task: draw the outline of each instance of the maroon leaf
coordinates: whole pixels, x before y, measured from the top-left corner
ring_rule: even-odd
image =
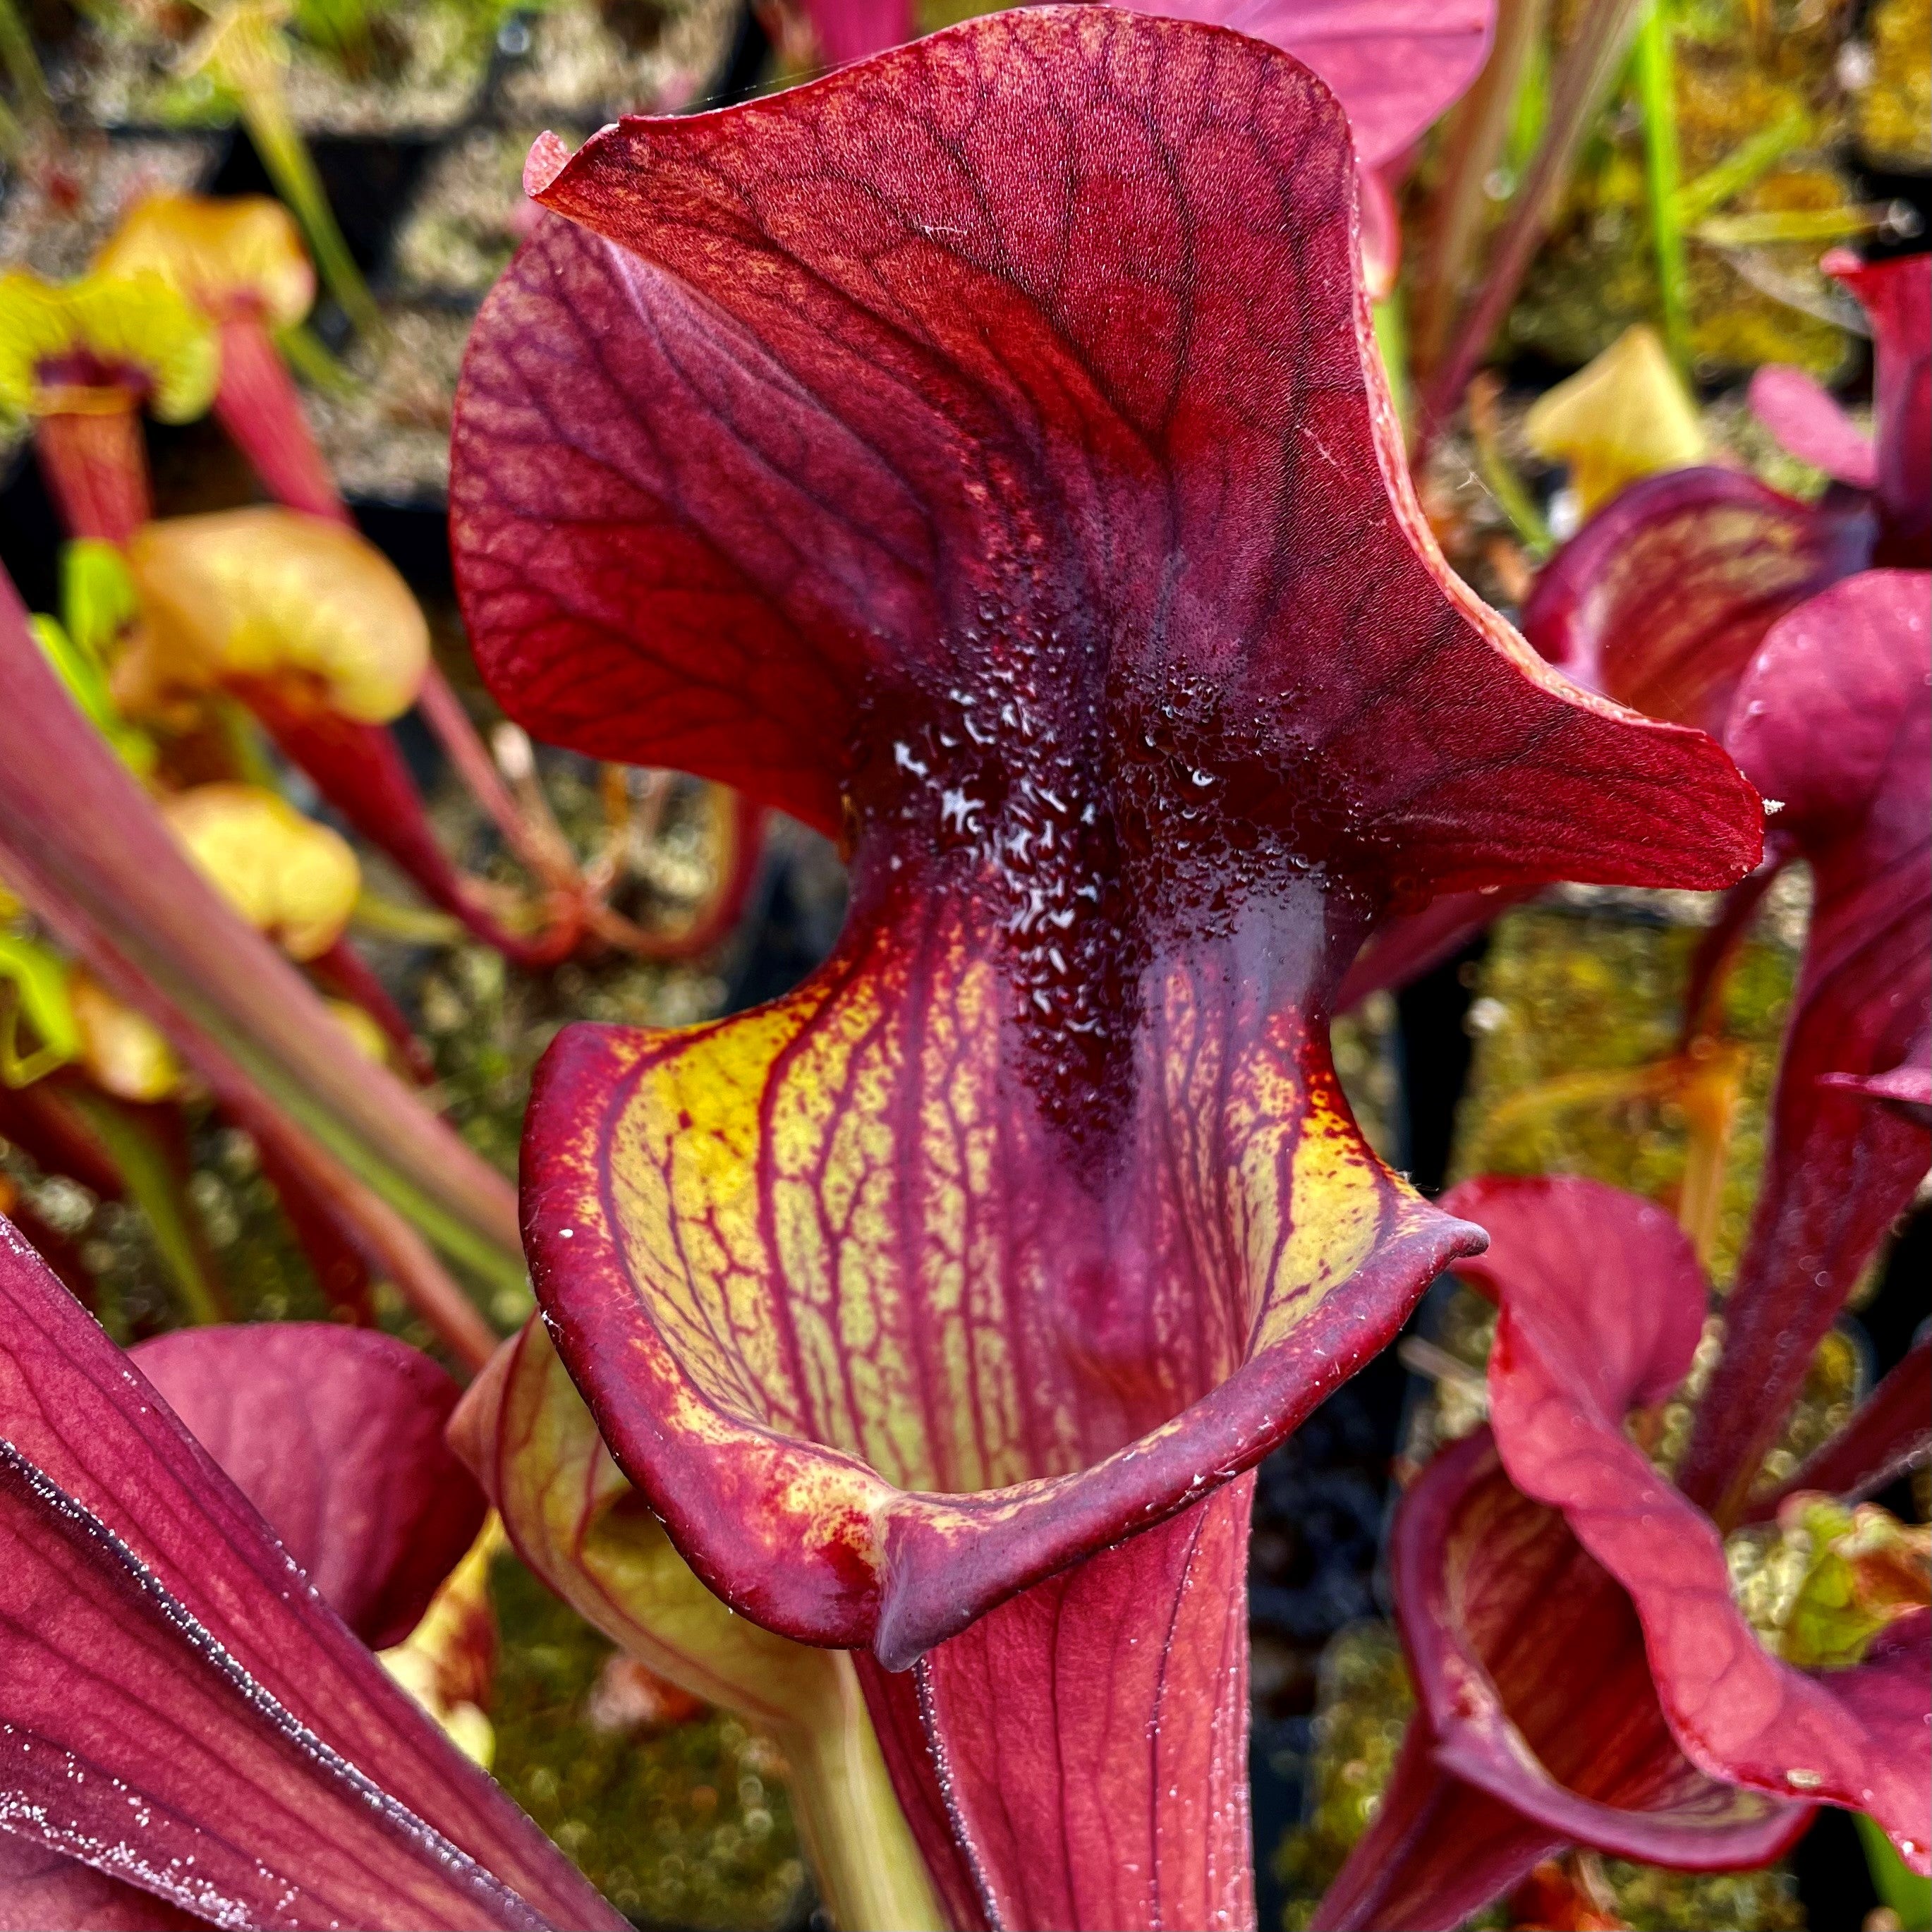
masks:
[[[1700,1771],[1675,1742],[1650,1678],[1642,1630],[1629,1598],[1576,1540],[1556,1510],[1540,1506],[1510,1484],[1486,1430],[1442,1451],[1402,1501],[1392,1550],[1398,1616],[1420,1705],[1396,1773],[1396,1788],[1337,1878],[1315,1923],[1322,1928],[1451,1928],[1513,1886],[1542,1858],[1570,1841],[1677,1868],[1721,1869],[1762,1864],[1784,1850],[1808,1822],[1809,1808],[1739,1790]]]
[[[1850,420],[1837,400],[1808,371],[1786,365],[1767,365],[1756,371],[1748,391],[1750,409],[1787,452],[1834,479],[1868,493],[1876,486],[1877,459],[1872,438]]]
[[[1571,703],[1527,674],[1509,634],[1425,549],[1354,287],[1352,179],[1340,121],[1288,62],[1176,23],[1049,11],[970,23],[866,68],[711,118],[621,123],[568,160],[554,142],[532,151],[532,191],[608,241],[547,223],[493,294],[466,364],[456,430],[452,522],[465,608],[484,674],[517,715],[548,740],[712,776],[837,834],[846,793],[944,798],[930,752],[965,787],[1008,754],[1008,740],[944,748],[925,737],[979,706],[989,622],[1025,651],[1071,653],[1129,783],[1240,764],[1239,808],[1265,818],[1292,793],[1348,792],[1364,843],[1440,890],[1567,872],[1730,879],[1756,839],[1720,765],[1688,740]],[[1054,145],[1072,173],[1049,206],[1011,176],[1001,142]],[[1035,40],[1066,58],[1051,79],[1025,59]],[[1130,338],[1114,326],[1118,303],[1152,304]],[[863,197],[822,177],[839,166],[872,185]],[[1325,850],[1340,828],[1317,818],[1299,836]],[[1139,620],[1163,610],[1172,634],[1157,645]],[[1294,290],[1254,311],[1247,289]],[[976,731],[1005,734],[995,705]],[[1051,104],[1063,135],[1033,125]],[[1182,705],[1179,684],[1214,680]]]
[[[1857,296],[1870,318],[1874,345],[1874,437],[1876,471],[1875,494],[1882,533],[1877,561],[1888,565],[1921,568],[1932,563],[1932,256],[1923,255],[1867,264],[1844,250],[1834,250],[1822,264]]]
[[[704,1581],[767,1628],[926,1672],[918,1728],[958,1771],[947,1822],[988,1894],[1088,1911],[1243,1910],[1238,1811],[1175,1834],[1169,1808],[1094,1807],[1082,1776],[992,1797],[986,1670],[1039,1670],[1047,1612],[1119,1600],[1112,1545],[1160,1529],[1120,1556],[1223,1632],[1240,1574],[1193,1505],[1240,1473],[1391,1332],[1433,1270],[1474,1238],[1418,1202],[1368,1154],[1332,1080],[1324,1020],[1346,960],[1387,904],[1564,876],[1735,879],[1760,848],[1757,805],[1702,737],[1576,694],[1446,573],[1410,494],[1358,278],[1353,160],[1334,98],[1285,56],[1240,36],[1098,7],[999,15],[718,116],[620,124],[572,158],[539,143],[528,179],[554,210],[478,318],[458,400],[452,523],[466,620],[485,674],[514,716],[580,750],[698,771],[842,835],[852,857],[853,910],[834,959],[773,1006],[679,1034],[573,1028],[541,1070],[526,1143],[526,1231],[544,1311],[614,1456]],[[1210,1779],[1240,1719],[1219,1688],[1162,1709],[1162,1750]],[[878,1721],[916,1830],[935,1809],[912,1778],[902,1699],[873,1676]],[[1118,1764],[1140,1766],[1156,1684],[1121,1669]],[[1160,1841],[1138,1892],[1114,1871],[1100,1810]],[[1061,1864],[1041,1864],[1031,1808],[1059,1821]],[[1044,1720],[1024,1762],[1046,1776]]]
[[[0,1834],[0,1932],[198,1932],[207,1922],[137,1888],[23,1839]]]
[[[1667,472],[1630,485],[1558,554],[1541,574],[1522,615],[1523,633],[1542,654],[1578,682],[1648,713],[1723,731],[1735,689],[1772,623],[1828,585],[1864,566],[1874,540],[1870,517],[1862,506],[1810,507],[1728,470],[1695,469]]]
[[[910,1770],[947,1814],[988,1925],[1244,1927],[1254,1923],[1248,1790],[1245,1574],[1252,1478],[1234,1481],[1163,1526],[1022,1593],[922,1658],[914,1672],[923,1732],[913,1764],[893,1764],[902,1786]]]
[[[1405,1500],[1399,1534],[1399,1604],[1420,1696],[1438,1731],[1437,1762],[1445,1770],[1504,1800],[1555,1834],[1622,1856],[1682,1869],[1725,1869],[1761,1864],[1780,1853],[1804,1828],[1809,1808],[1784,1795],[1765,1797],[1700,1768],[1675,1740],[1646,1659],[1646,1634],[1631,1602],[1552,1510],[1540,1507],[1506,1476],[1486,1431],[1441,1455]]]
[[[1932,1002],[1932,747],[1926,688],[1932,669],[1932,579],[1920,573],[1874,571],[1846,581],[1807,604],[1778,624],[1738,693],[1729,742],[1766,795],[1784,801],[1777,823],[1810,863],[1816,892],[1804,962],[1787,1028],[1773,1109],[1772,1148],[1753,1227],[1728,1304],[1726,1343],[1700,1412],[1681,1478],[1692,1498],[1732,1521],[1827,1328],[1868,1256],[1924,1174],[1932,1141],[1915,1112],[1831,1083],[1832,1076],[1862,1081],[1896,1068],[1927,1030]]]
[[[444,1429],[462,1393],[455,1382],[419,1352],[386,1335],[328,1324],[285,1323],[182,1330],[140,1345],[130,1355],[198,1442],[267,1520],[294,1559],[338,1614],[373,1649],[397,1643],[413,1628],[435,1591],[480,1530],[486,1506],[480,1489],[444,1441]]]
[[[158,1396],[3,1223],[0,1226],[0,1616],[8,1631],[9,1669],[0,1682],[0,1826],[43,1849],[71,1856],[203,1917],[266,1926],[622,1926],[545,1840],[393,1685],[302,1578],[249,1504],[194,1443]]]
[[[1656,1207],[1589,1180],[1565,1178],[1531,1181],[1484,1180],[1454,1191],[1454,1205],[1484,1220],[1492,1244],[1469,1271],[1497,1292],[1500,1312],[1490,1370],[1490,1420],[1501,1462],[1521,1496],[1557,1511],[1582,1548],[1629,1594],[1660,1706],[1686,1757],[1710,1778],[1778,1798],[1819,1798],[1870,1813],[1916,1869],[1928,1868],[1926,1726],[1932,1691],[1924,1676],[1908,1697],[1897,1657],[1814,1677],[1782,1663],[1764,1647],[1733,1600],[1723,1542],[1712,1520],[1658,1472],[1623,1428],[1627,1411],[1665,1400],[1688,1370],[1705,1308],[1702,1280],[1687,1237]],[[1603,1730],[1573,1698],[1573,1724],[1585,1738]],[[1732,1333],[1742,1323],[1734,1289],[1726,1312]],[[1558,1648],[1570,1659],[1587,1652],[1576,1644]],[[1445,1742],[1444,1762],[1463,1768]]]

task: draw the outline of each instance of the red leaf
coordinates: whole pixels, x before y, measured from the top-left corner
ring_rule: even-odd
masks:
[[[1444,1209],[1478,1221],[1491,1238],[1486,1252],[1457,1263],[1456,1271],[1504,1310],[1509,1336],[1529,1332],[1544,1359],[1558,1358],[1577,1379],[1565,1392],[1589,1402],[1592,1426],[1618,1431],[1630,1408],[1656,1406],[1673,1394],[1689,1369],[1707,1310],[1708,1283],[1688,1238],[1669,1215],[1654,1204],[1596,1181],[1568,1175],[1522,1179],[1476,1178],[1444,1196]],[[1499,1324],[1496,1374],[1514,1372]]]
[[[1248,1785],[1245,1574],[1252,1478],[1234,1481],[1163,1526],[1024,1592],[922,1658],[914,1672],[926,1748],[922,1777],[949,1814],[988,1924],[994,1925],[1241,1927],[1254,1924]]]
[[[288,1552],[338,1613],[374,1649],[399,1642],[415,1626],[436,1590],[479,1532],[486,1508],[480,1489],[444,1441],[444,1429],[462,1394],[457,1384],[420,1352],[383,1334],[324,1324],[279,1323],[182,1330],[140,1344],[130,1354],[196,1440],[268,1520]]]
[[[1810,374],[1798,368],[1773,364],[1759,368],[1751,380],[1748,392],[1750,410],[1787,452],[1833,478],[1868,493],[1875,488],[1878,469],[1872,438],[1851,421],[1839,404]]]
[[[836,834],[848,788],[868,817],[916,803],[938,821],[948,792],[997,775],[1019,749],[1000,705],[1077,713],[1084,738],[1105,727],[1118,785],[1163,819],[1184,802],[1188,770],[1240,766],[1237,805],[1267,820],[1292,796],[1325,796],[1432,886],[1496,883],[1496,876],[1735,877],[1757,839],[1733,783],[1697,742],[1589,708],[1539,681],[1420,533],[1366,318],[1354,291],[1353,196],[1345,131],[1334,109],[1291,63],[1252,44],[1169,22],[1048,9],[971,23],[813,85],[715,116],[626,122],[573,158],[540,142],[530,180],[547,205],[610,239],[545,224],[493,293],[469,350],[458,411],[452,520],[463,598],[485,676],[513,712],[546,738],[736,784]],[[992,678],[987,627],[1067,667],[1057,692],[1009,694]],[[1058,184],[1049,200],[1009,165],[1017,142]],[[1045,765],[1086,763],[1069,716]],[[1336,827],[1304,812],[1301,840],[1313,858]],[[1246,291],[1265,286],[1295,294],[1256,310]]]
[[[196,1932],[208,1922],[100,1871],[22,1839],[0,1834],[0,1932]]]
[[[1876,499],[1882,532],[1877,561],[1892,566],[1923,567],[1932,562],[1932,257],[1924,254],[1865,264],[1842,249],[1827,256],[1822,265],[1855,293],[1870,318],[1874,346],[1874,440],[1876,464]]]
[[[1767,795],[1784,801],[1777,822],[1810,863],[1816,892],[1804,966],[1789,1021],[1773,1109],[1772,1148],[1751,1232],[1728,1305],[1726,1345],[1703,1404],[1681,1478],[1693,1497],[1731,1521],[1796,1392],[1814,1351],[1878,1239],[1909,1200],[1932,1151],[1924,1119],[1828,1081],[1861,1081],[1897,1067],[1926,1031],[1932,1009],[1932,728],[1926,690],[1932,671],[1932,579],[1920,573],[1874,571],[1849,580],[1808,602],[1775,626],[1738,695],[1729,742]]]
[[[1724,1549],[1715,1525],[1654,1468],[1622,1427],[1628,1409],[1661,1402],[1687,1372],[1703,1313],[1702,1280],[1686,1238],[1653,1205],[1587,1180],[1563,1178],[1537,1181],[1486,1180],[1454,1191],[1456,1207],[1483,1216],[1492,1246],[1475,1268],[1498,1293],[1500,1312],[1489,1376],[1491,1424],[1501,1462],[1522,1495],[1557,1511],[1583,1549],[1630,1595],[1661,1710],[1683,1752],[1708,1778],[1776,1797],[1822,1799],[1870,1813],[1921,1870],[1927,1862],[1927,1682],[1906,1697],[1896,1660],[1814,1676],[1786,1665],[1765,1648],[1732,1599]],[[1601,1750],[1602,1728],[1574,1690],[1565,1694],[1575,1732]],[[1590,1647],[1574,1642],[1553,1648],[1570,1671]],[[1735,1289],[1726,1310],[1733,1333],[1742,1322]],[[1864,1677],[1878,1672],[1884,1694]]]
[[[1506,1475],[1486,1431],[1441,1455],[1405,1500],[1399,1528],[1399,1607],[1420,1695],[1438,1731],[1438,1763],[1506,1802],[1557,1835],[1628,1858],[1684,1869],[1724,1869],[1760,1864],[1778,1856],[1801,1832],[1809,1814],[1789,1792],[1762,1797],[1693,1762],[1674,1736],[1646,1654],[1646,1630],[1626,1595],[1553,1508],[1540,1507]]]
[[[1303,62],[1333,89],[1348,114],[1358,160],[1364,170],[1377,169],[1401,156],[1462,95],[1480,71],[1488,52],[1496,11],[1494,0],[1115,0],[1138,11],[1223,27],[1267,41]]]
[[[1400,1505],[1392,1551],[1398,1616],[1421,1706],[1396,1774],[1397,1791],[1356,1847],[1316,1921],[1322,1927],[1450,1928],[1515,1883],[1539,1860],[1570,1841],[1682,1869],[1723,1869],[1761,1864],[1780,1854],[1805,1826],[1809,1808],[1736,1790],[1694,1766],[1673,1739],[1651,1681],[1640,1627],[1630,1600],[1573,1536],[1561,1515],[1524,1496],[1504,1473],[1486,1430],[1439,1454]],[[1458,1841],[1467,1834],[1481,1850],[1465,1860]],[[1513,1830],[1491,1808],[1499,1804],[1520,1821]]]
[[[1722,732],[1736,688],[1772,625],[1794,608],[1868,561],[1874,539],[1870,518],[1864,508],[1809,507],[1732,470],[1695,469],[1666,472],[1631,484],[1564,547],[1540,574],[1521,619],[1525,634],[1543,655],[1579,682],[1648,713]]]
[[[986,1708],[967,1693],[974,1657],[1027,1657],[1040,1606],[1105,1589],[1078,1562],[1180,1513],[1249,1466],[1391,1332],[1435,1269],[1473,1244],[1372,1160],[1334,1086],[1324,1024],[1342,966],[1387,902],[1565,876],[1728,881],[1756,856],[1758,806],[1702,738],[1575,694],[1446,572],[1410,494],[1358,278],[1352,160],[1340,109],[1294,62],[1251,39],[1096,7],[1000,15],[721,115],[620,124],[571,159],[539,143],[529,180],[554,210],[478,318],[458,404],[452,524],[466,618],[485,674],[514,715],[580,750],[698,771],[846,836],[853,908],[834,959],[775,1006],[676,1035],[574,1028],[541,1070],[526,1142],[526,1231],[545,1314],[615,1455],[701,1578],[754,1621],[803,1641],[868,1649],[890,1670],[961,1640],[928,1674],[946,1753],[983,1795]],[[1072,1832],[1056,1879],[982,1795],[950,1816],[991,1886],[1044,1886],[1080,1913],[1130,1908],[1069,1819],[1084,1798],[1072,1781],[1027,1796]],[[1234,1911],[1222,1834],[1156,1885]],[[1218,1562],[1190,1585],[1217,1630],[1239,1582]],[[1216,1761],[1208,1703],[1183,1761]],[[1132,1555],[1159,1574],[1180,1528]]]
[[[193,1912],[238,1922],[292,1926],[622,1926],[536,1830],[419,1713],[309,1588],[250,1507],[196,1446],[156,1394],[3,1223],[0,1225],[0,1612],[10,1630],[9,1667],[0,1690],[0,1818],[6,1831],[132,1882]]]

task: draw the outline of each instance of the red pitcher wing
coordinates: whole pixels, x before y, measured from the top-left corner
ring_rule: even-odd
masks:
[[[1781,1798],[1825,1799],[1870,1813],[1922,1867],[1928,1851],[1922,1800],[1928,1781],[1924,1684],[1910,1714],[1871,1698],[1858,1670],[1814,1676],[1792,1668],[1766,1650],[1733,1600],[1723,1543],[1713,1522],[1654,1468],[1622,1427],[1627,1408],[1662,1401],[1688,1368],[1697,1328],[1671,1312],[1700,1282],[1684,1238],[1674,1266],[1664,1234],[1677,1231],[1651,1204],[1586,1181],[1480,1184],[1502,1248],[1514,1222],[1517,1256],[1496,1268],[1500,1313],[1490,1370],[1490,1412],[1498,1454],[1516,1490],[1550,1512],[1607,1576],[1630,1629],[1642,1625],[1637,1660],[1684,1756],[1710,1779]],[[1565,1646],[1566,1674],[1592,1647],[1579,1641]],[[1574,1688],[1565,1690],[1579,1731],[1590,1728]],[[1658,1340],[1675,1318],[1683,1330],[1672,1344]],[[1688,1304],[1701,1320],[1701,1292]],[[1595,1244],[1580,1238],[1594,1222]]]
[[[1862,506],[1814,508],[1780,494],[1744,474],[1715,468],[1671,471],[1631,485],[1558,553],[1542,573],[1522,615],[1524,633],[1541,653],[1579,682],[1644,712],[1722,733],[1736,689],[1772,623],[1832,583],[1864,566],[1874,541],[1870,518]]]
[[[1294,62],[1252,40],[1108,9],[1046,9],[988,18],[727,114],[620,124],[571,158],[540,142],[529,179],[542,201],[606,239],[546,224],[490,298],[467,356],[454,445],[452,526],[466,614],[484,674],[510,710],[550,740],[714,776],[836,832],[842,802],[1004,816],[1006,765],[1025,759],[1043,784],[1118,762],[1149,810],[1298,812],[1304,857],[1332,843],[1342,816],[1396,880],[1442,889],[1507,877],[1734,878],[1758,836],[1730,776],[1702,744],[1579,698],[1452,578],[1423,532],[1358,292],[1353,176],[1341,115]],[[1190,790],[1191,771],[1226,788],[1212,800]]]
[[[1557,1511],[1540,1506],[1512,1485],[1485,1430],[1441,1452],[1400,1504],[1392,1550],[1398,1616],[1420,1702],[1389,1797],[1328,1894],[1316,1923],[1335,1932],[1360,1927],[1452,1928],[1516,1882],[1542,1858],[1570,1842],[1680,1869],[1722,1869],[1762,1864],[1784,1850],[1809,1820],[1809,1808],[1739,1790],[1697,1768],[1675,1742],[1651,1680],[1641,1629],[1629,1598],[1581,1546]]]
[[[11,1232],[0,1225],[0,1609],[11,1634],[0,1737],[0,1814],[8,1830],[218,1921],[288,1926],[620,1926],[530,1822],[428,1723],[321,1602],[249,1504],[200,1450],[146,1382]]]
[[[192,1435],[265,1517],[295,1561],[342,1619],[374,1650],[399,1642],[416,1625],[435,1591],[480,1531],[486,1507],[481,1490],[444,1441],[445,1427],[462,1393],[456,1382],[420,1352],[382,1334],[329,1324],[271,1323],[184,1330],[138,1345],[130,1355]]]
[[[1932,1008],[1932,576],[1882,570],[1848,579],[1792,613],[1774,627],[1738,694],[1730,742],[1768,796],[1784,801],[1778,821],[1810,866],[1816,893],[1803,968],[1787,1026],[1773,1109],[1772,1148],[1753,1227],[1727,1306],[1727,1339],[1680,1478],[1693,1498],[1732,1521],[1811,1358],[1872,1249],[1911,1197],[1932,1151],[1923,1117],[1846,1085],[1896,1068],[1924,1034]]]

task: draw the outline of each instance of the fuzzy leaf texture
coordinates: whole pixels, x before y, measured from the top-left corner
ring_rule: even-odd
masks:
[[[1447,572],[1413,502],[1358,282],[1354,160],[1342,112],[1300,66],[1256,40],[1109,9],[1044,9],[980,20],[769,100],[694,120],[623,122],[572,157],[540,142],[527,182],[550,210],[478,320],[458,398],[452,522],[465,617],[487,679],[520,722],[580,750],[713,776],[847,839],[853,905],[834,958],[775,1005],[682,1034],[572,1028],[541,1070],[526,1144],[526,1234],[545,1313],[613,1453],[699,1576],[736,1609],[784,1636],[859,1650],[885,1754],[942,1892],[993,1924],[1239,1923],[1249,1916],[1240,1612],[1245,1516],[1228,1484],[1389,1336],[1435,1270],[1479,1240],[1379,1167],[1349,1118],[1328,1058],[1325,1016],[1342,970],[1383,910],[1444,890],[1570,877],[1726,884],[1756,861],[1758,804],[1707,739],[1575,692]],[[1184,1654],[1204,1674],[1185,1696],[1156,1662]],[[997,1682],[1040,1687],[996,1712]]]

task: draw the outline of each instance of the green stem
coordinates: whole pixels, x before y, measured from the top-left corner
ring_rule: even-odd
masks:
[[[68,1096],[118,1174],[128,1199],[140,1210],[148,1222],[161,1261],[173,1281],[190,1321],[199,1325],[220,1322],[230,1318],[223,1297],[206,1268],[172,1164],[155,1138],[130,1111],[108,1097],[76,1086]]]
[[[1802,109],[1796,109],[1782,119],[1747,140],[1714,166],[1680,188],[1676,196],[1676,219],[1682,228],[1689,229],[1756,182],[1790,152],[1802,146],[1811,135],[1810,116]]]
[[[1500,445],[1495,420],[1495,398],[1500,382],[1492,375],[1484,374],[1470,384],[1469,419],[1479,472],[1526,550],[1539,563],[1550,557],[1556,543],[1547,524]]]
[[[1896,1916],[1901,1932],[1932,1932],[1932,1881],[1921,1878],[1906,1868],[1882,1829],[1865,1814],[1852,1814],[1876,1888],[1882,1901]]]
[[[359,894],[352,914],[352,923],[357,931],[410,944],[448,946],[460,942],[466,935],[463,923],[448,914],[398,902],[374,892],[365,884]]]
[[[250,136],[279,194],[300,221],[322,280],[358,332],[378,337],[384,330],[381,314],[343,236],[304,141],[289,116],[279,90],[251,86],[238,91],[242,112]]]
[[[780,1736],[794,1774],[790,1784],[794,1810],[812,1856],[813,1871],[841,1932],[934,1932],[945,1924],[923,1862],[898,1804],[850,1658],[839,1656],[844,1720],[788,1728]]]
[[[1460,322],[1423,397],[1414,464],[1419,467],[1434,436],[1453,416],[1471,378],[1510,308],[1529,265],[1547,232],[1582,146],[1619,71],[1645,0],[1598,0],[1559,62],[1552,82],[1550,111],[1541,146],[1491,252],[1480,292]]]
[[[1424,369],[1439,355],[1492,206],[1490,183],[1519,117],[1524,112],[1544,31],[1549,0],[1500,0],[1491,54],[1450,123],[1442,172],[1424,225],[1426,239],[1410,284],[1415,367]]]
[[[1392,402],[1398,419],[1406,431],[1412,415],[1412,388],[1409,376],[1407,326],[1403,293],[1399,284],[1388,298],[1373,304],[1372,314],[1376,336]]]
[[[340,395],[353,394],[362,386],[314,332],[303,322],[295,322],[274,331],[274,338],[277,348],[294,373],[312,386]]]
[[[1711,218],[1699,224],[1694,232],[1700,239],[1721,247],[1747,247],[1783,243],[1832,242],[1873,232],[1883,225],[1890,211],[1882,206],[1867,205],[1819,210],[1791,210]]]
[[[1666,344],[1680,373],[1688,376],[1691,370],[1688,257],[1679,212],[1680,166],[1675,96],[1672,30],[1666,0],[1652,0],[1638,34],[1636,68],[1644,133],[1647,196],[1658,280],[1660,310]]]
[[[504,1246],[446,1207],[384,1156],[376,1146],[344,1124],[334,1111],[316,1101],[280,1060],[257,1053],[241,1036],[210,1029],[220,1044],[276,1108],[301,1127],[354,1176],[401,1215],[444,1255],[500,1293],[506,1292],[521,1302],[528,1297],[528,1272],[520,1250]]]

